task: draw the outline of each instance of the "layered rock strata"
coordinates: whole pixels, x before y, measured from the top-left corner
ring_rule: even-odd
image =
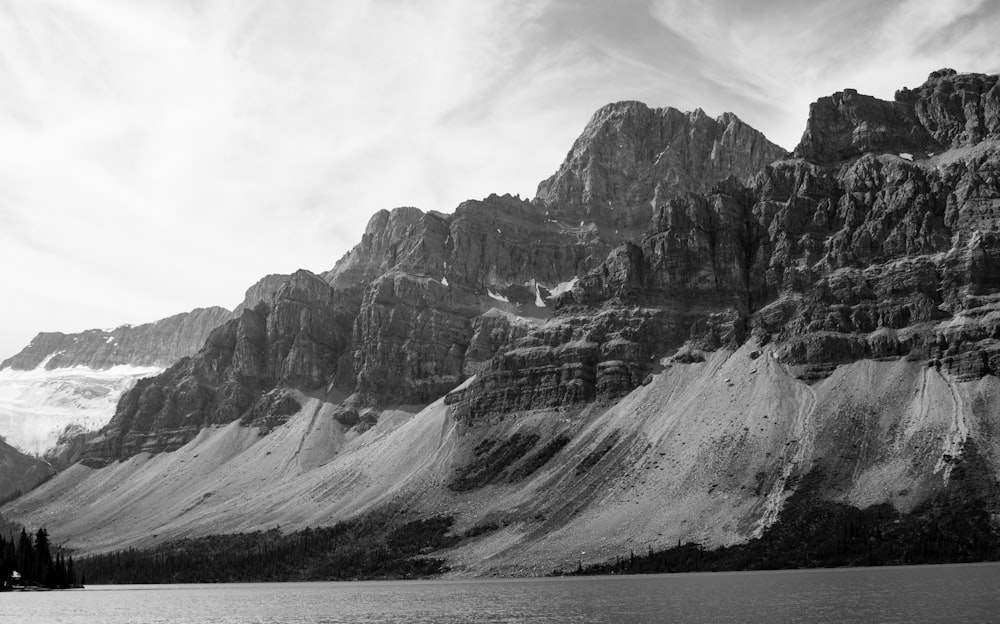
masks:
[[[260,400],[286,414],[288,409],[265,394],[280,385],[322,391],[337,371],[338,360],[348,345],[349,328],[356,311],[341,304],[332,288],[319,277],[305,271],[297,271],[281,286],[270,305],[260,301],[253,309],[244,308],[240,316],[227,322],[211,333],[203,349],[193,356],[184,358],[160,375],[140,380],[122,399],[110,423],[88,441],[81,454],[86,465],[98,466],[112,460],[142,452],[172,451],[188,442],[203,428],[238,420]]]
[[[95,369],[105,369],[118,365],[147,366],[168,366],[180,358],[195,352],[202,346],[212,330],[230,317],[231,313],[223,307],[197,309],[165,318],[155,322],[136,326],[126,325],[110,330],[90,330],[75,334],[44,332],[37,335],[27,347],[17,354],[0,363],[0,369],[31,370],[42,364],[49,370],[74,366],[84,366]]]

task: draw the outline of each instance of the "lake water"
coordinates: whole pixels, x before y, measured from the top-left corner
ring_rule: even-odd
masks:
[[[53,624],[91,622],[133,624],[188,622],[197,624],[546,622],[553,623],[627,622],[704,623],[852,623],[994,623],[1000,621],[1000,564],[957,565],[798,571],[501,580],[235,584],[197,585],[96,586],[84,590],[0,594],[0,622]]]

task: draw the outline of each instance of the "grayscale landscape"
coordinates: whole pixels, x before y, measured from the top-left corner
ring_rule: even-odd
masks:
[[[9,76],[0,125],[28,156],[0,158],[2,235],[6,299],[0,386],[0,581],[4,589],[70,588],[64,594],[19,593],[0,613],[30,621],[227,621],[559,621],[988,622],[995,615],[1000,536],[1000,50],[993,41],[1000,7],[982,3],[817,3],[830,32],[790,3],[517,3],[515,8],[370,5],[345,7],[201,4],[77,8],[49,2],[3,7],[0,76]],[[877,36],[885,39],[864,57],[845,49]],[[90,318],[110,319],[114,327],[82,329]],[[160,35],[148,20],[169,16]]]

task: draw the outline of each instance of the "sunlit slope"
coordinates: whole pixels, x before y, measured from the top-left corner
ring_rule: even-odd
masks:
[[[403,410],[392,413],[379,426],[360,436],[347,435],[329,415],[332,405],[303,397],[303,409],[283,426],[260,438],[255,428],[242,427],[237,423],[202,431],[197,438],[175,452],[136,456],[97,470],[78,464],[6,509],[6,513],[46,527],[67,541],[67,546],[89,552],[151,543],[180,537],[277,527],[296,528],[325,524],[359,513],[434,474],[435,460],[445,447],[452,427],[442,400],[417,414]]]
[[[477,423],[456,422],[442,399],[419,411],[402,409],[385,415],[376,427],[361,434],[346,430],[331,417],[332,404],[303,396],[303,410],[266,436],[238,424],[207,430],[176,452],[137,456],[98,470],[77,465],[4,509],[4,514],[32,525],[44,525],[70,547],[87,553],[190,536],[280,527],[283,531],[328,524],[391,503],[416,513],[453,515],[459,532],[483,524],[498,526],[446,553],[454,568],[471,572],[547,572],[555,567],[688,540],[717,545],[745,540],[774,520],[799,477],[815,468],[822,469],[827,496],[862,506],[887,500],[905,511],[941,487],[949,473],[949,457],[968,434],[973,436],[990,466],[996,466],[997,439],[982,408],[998,391],[996,379],[951,384],[932,367],[900,360],[888,362],[860,361],[843,367],[813,387],[794,379],[767,349],[748,344],[736,352],[718,352],[699,363],[665,362],[664,369],[617,404],[511,415]],[[486,441],[509,440],[514,434],[540,436],[536,448],[562,434],[570,441],[524,480],[499,479],[461,492],[451,488]]]

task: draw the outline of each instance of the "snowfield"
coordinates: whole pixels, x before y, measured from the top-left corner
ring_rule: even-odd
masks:
[[[24,371],[9,368],[0,370],[0,434],[11,445],[26,453],[40,455],[55,445],[60,433],[69,425],[78,425],[89,430],[95,430],[105,425],[113,415],[119,398],[141,378],[159,374],[163,369],[156,367],[142,367],[121,365],[102,370],[98,370],[83,366],[47,370],[43,361],[36,369]]]

